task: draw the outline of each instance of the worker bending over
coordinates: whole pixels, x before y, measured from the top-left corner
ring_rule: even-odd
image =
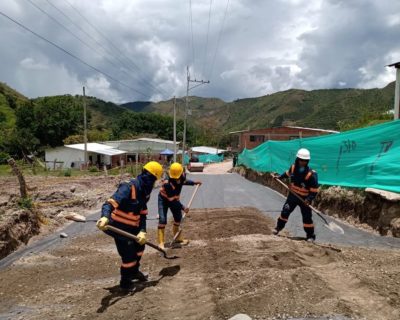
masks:
[[[165,228],[167,224],[167,213],[169,208],[173,215],[174,220],[173,227],[173,233],[174,237],[178,233],[180,224],[182,219],[182,211],[188,214],[189,210],[180,201],[180,196],[183,185],[201,185],[200,181],[195,182],[187,179],[182,165],[178,163],[173,163],[170,167],[168,174],[169,178],[162,183],[158,198],[159,219],[158,232],[158,242],[160,247],[164,249],[165,237]],[[187,245],[189,241],[183,238],[182,232],[175,241],[183,245]]]
[[[151,161],[144,166],[141,174],[135,179],[120,184],[116,192],[103,204],[102,208],[101,217],[96,224],[98,228],[114,238],[118,253],[121,256],[122,262],[120,269],[120,287],[127,290],[132,289],[132,280],[147,281],[147,276],[139,270],[141,258],[145,249],[146,237],[147,201],[149,201],[151,192],[156,181],[161,178],[163,170],[161,165],[157,162]],[[115,227],[130,233],[138,237],[137,242],[106,229],[108,224]]]

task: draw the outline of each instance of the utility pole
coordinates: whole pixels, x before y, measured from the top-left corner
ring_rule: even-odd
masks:
[[[84,166],[86,170],[87,168],[88,161],[87,144],[87,115],[85,93],[85,87],[83,87],[83,98],[84,116],[84,159],[85,163]]]
[[[176,162],[177,155],[176,138],[176,97],[174,96],[173,113],[173,135],[174,147],[174,151],[173,162]]]
[[[209,84],[210,82],[211,81],[198,80],[194,79],[194,80],[190,78],[189,66],[187,66],[187,82],[186,99],[185,103],[184,120],[183,145],[182,143],[182,165],[184,165],[184,160],[186,144],[187,121],[187,118],[189,106],[189,91],[195,88],[204,84]],[[190,83],[195,83],[194,87],[190,87]]]
[[[395,90],[394,109],[394,120],[398,120],[400,117],[400,62],[396,62],[387,66],[391,67],[395,67],[396,71],[396,77]]]

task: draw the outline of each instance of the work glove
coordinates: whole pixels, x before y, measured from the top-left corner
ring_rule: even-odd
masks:
[[[107,217],[103,217],[101,218],[97,221],[96,225],[101,231],[105,231],[107,228],[107,227],[109,220]]]
[[[145,244],[147,240],[146,235],[147,235],[146,232],[142,231],[140,231],[137,236],[138,240],[137,241],[140,245],[144,245]]]
[[[194,184],[197,185],[202,185],[202,182],[200,181],[195,181]]]

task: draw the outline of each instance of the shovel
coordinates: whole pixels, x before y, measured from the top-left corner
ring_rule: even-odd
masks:
[[[310,207],[324,222],[324,226],[326,227],[333,232],[337,233],[344,234],[344,231],[340,226],[333,222],[329,222],[323,217],[322,212],[310,205],[306,204],[306,202],[283,182],[273,175],[271,173],[271,175],[274,179],[276,181],[286,188],[289,192],[295,196],[304,204]]]
[[[106,226],[107,230],[109,230],[136,241],[138,241],[138,237],[128,232],[126,232],[118,228],[108,225]],[[77,222],[94,222],[98,220],[87,220],[86,217],[76,213],[72,213],[65,216],[66,219],[71,220]],[[179,258],[176,256],[168,256],[166,251],[161,248],[158,246],[150,242],[146,242],[146,246],[147,245],[162,253],[164,258],[169,259],[174,259]]]
[[[170,243],[170,246],[174,245],[173,244],[180,235],[182,232],[182,225],[187,214],[185,213],[184,213],[181,220],[178,232],[175,235],[173,239]],[[191,206],[195,196],[200,186],[201,185],[196,185],[195,190],[194,190],[190,200],[187,207],[189,210]]]

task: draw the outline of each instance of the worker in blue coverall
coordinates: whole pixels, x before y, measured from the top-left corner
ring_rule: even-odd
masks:
[[[179,163],[172,163],[168,172],[169,178],[162,183],[158,198],[159,217],[158,234],[158,241],[159,247],[164,248],[165,236],[165,228],[167,224],[167,213],[169,208],[173,215],[174,220],[173,227],[173,233],[174,237],[179,231],[179,227],[182,219],[182,211],[188,214],[189,210],[180,201],[180,194],[184,185],[201,185],[200,181],[195,182],[187,179],[182,165]],[[175,241],[182,245],[186,245],[190,242],[183,238],[182,232]]]
[[[289,170],[280,175],[275,175],[275,178],[282,179],[289,178],[290,183],[289,188],[304,200],[304,203],[297,198],[296,196],[289,192],[289,194],[281,212],[281,214],[277,221],[277,225],[272,233],[276,235],[284,228],[288,220],[289,216],[298,205],[301,210],[303,221],[303,226],[306,233],[307,241],[315,241],[316,238],[314,230],[314,226],[312,218],[312,212],[309,206],[317,195],[318,191],[318,178],[317,173],[308,166],[308,164],[311,158],[310,153],[307,149],[302,148],[297,153],[295,162],[289,169]]]
[[[118,253],[121,257],[122,261],[120,272],[121,277],[120,284],[121,289],[128,290],[132,288],[133,280],[143,281],[147,281],[147,276],[139,270],[140,265],[140,261],[144,251],[147,238],[146,235],[147,204],[154,185],[157,180],[161,178],[163,171],[162,166],[157,162],[151,161],[144,166],[141,174],[135,179],[120,184],[116,192],[102,206],[101,218],[97,222],[98,228],[114,238]],[[137,236],[138,240],[137,242],[106,229],[108,224]]]

